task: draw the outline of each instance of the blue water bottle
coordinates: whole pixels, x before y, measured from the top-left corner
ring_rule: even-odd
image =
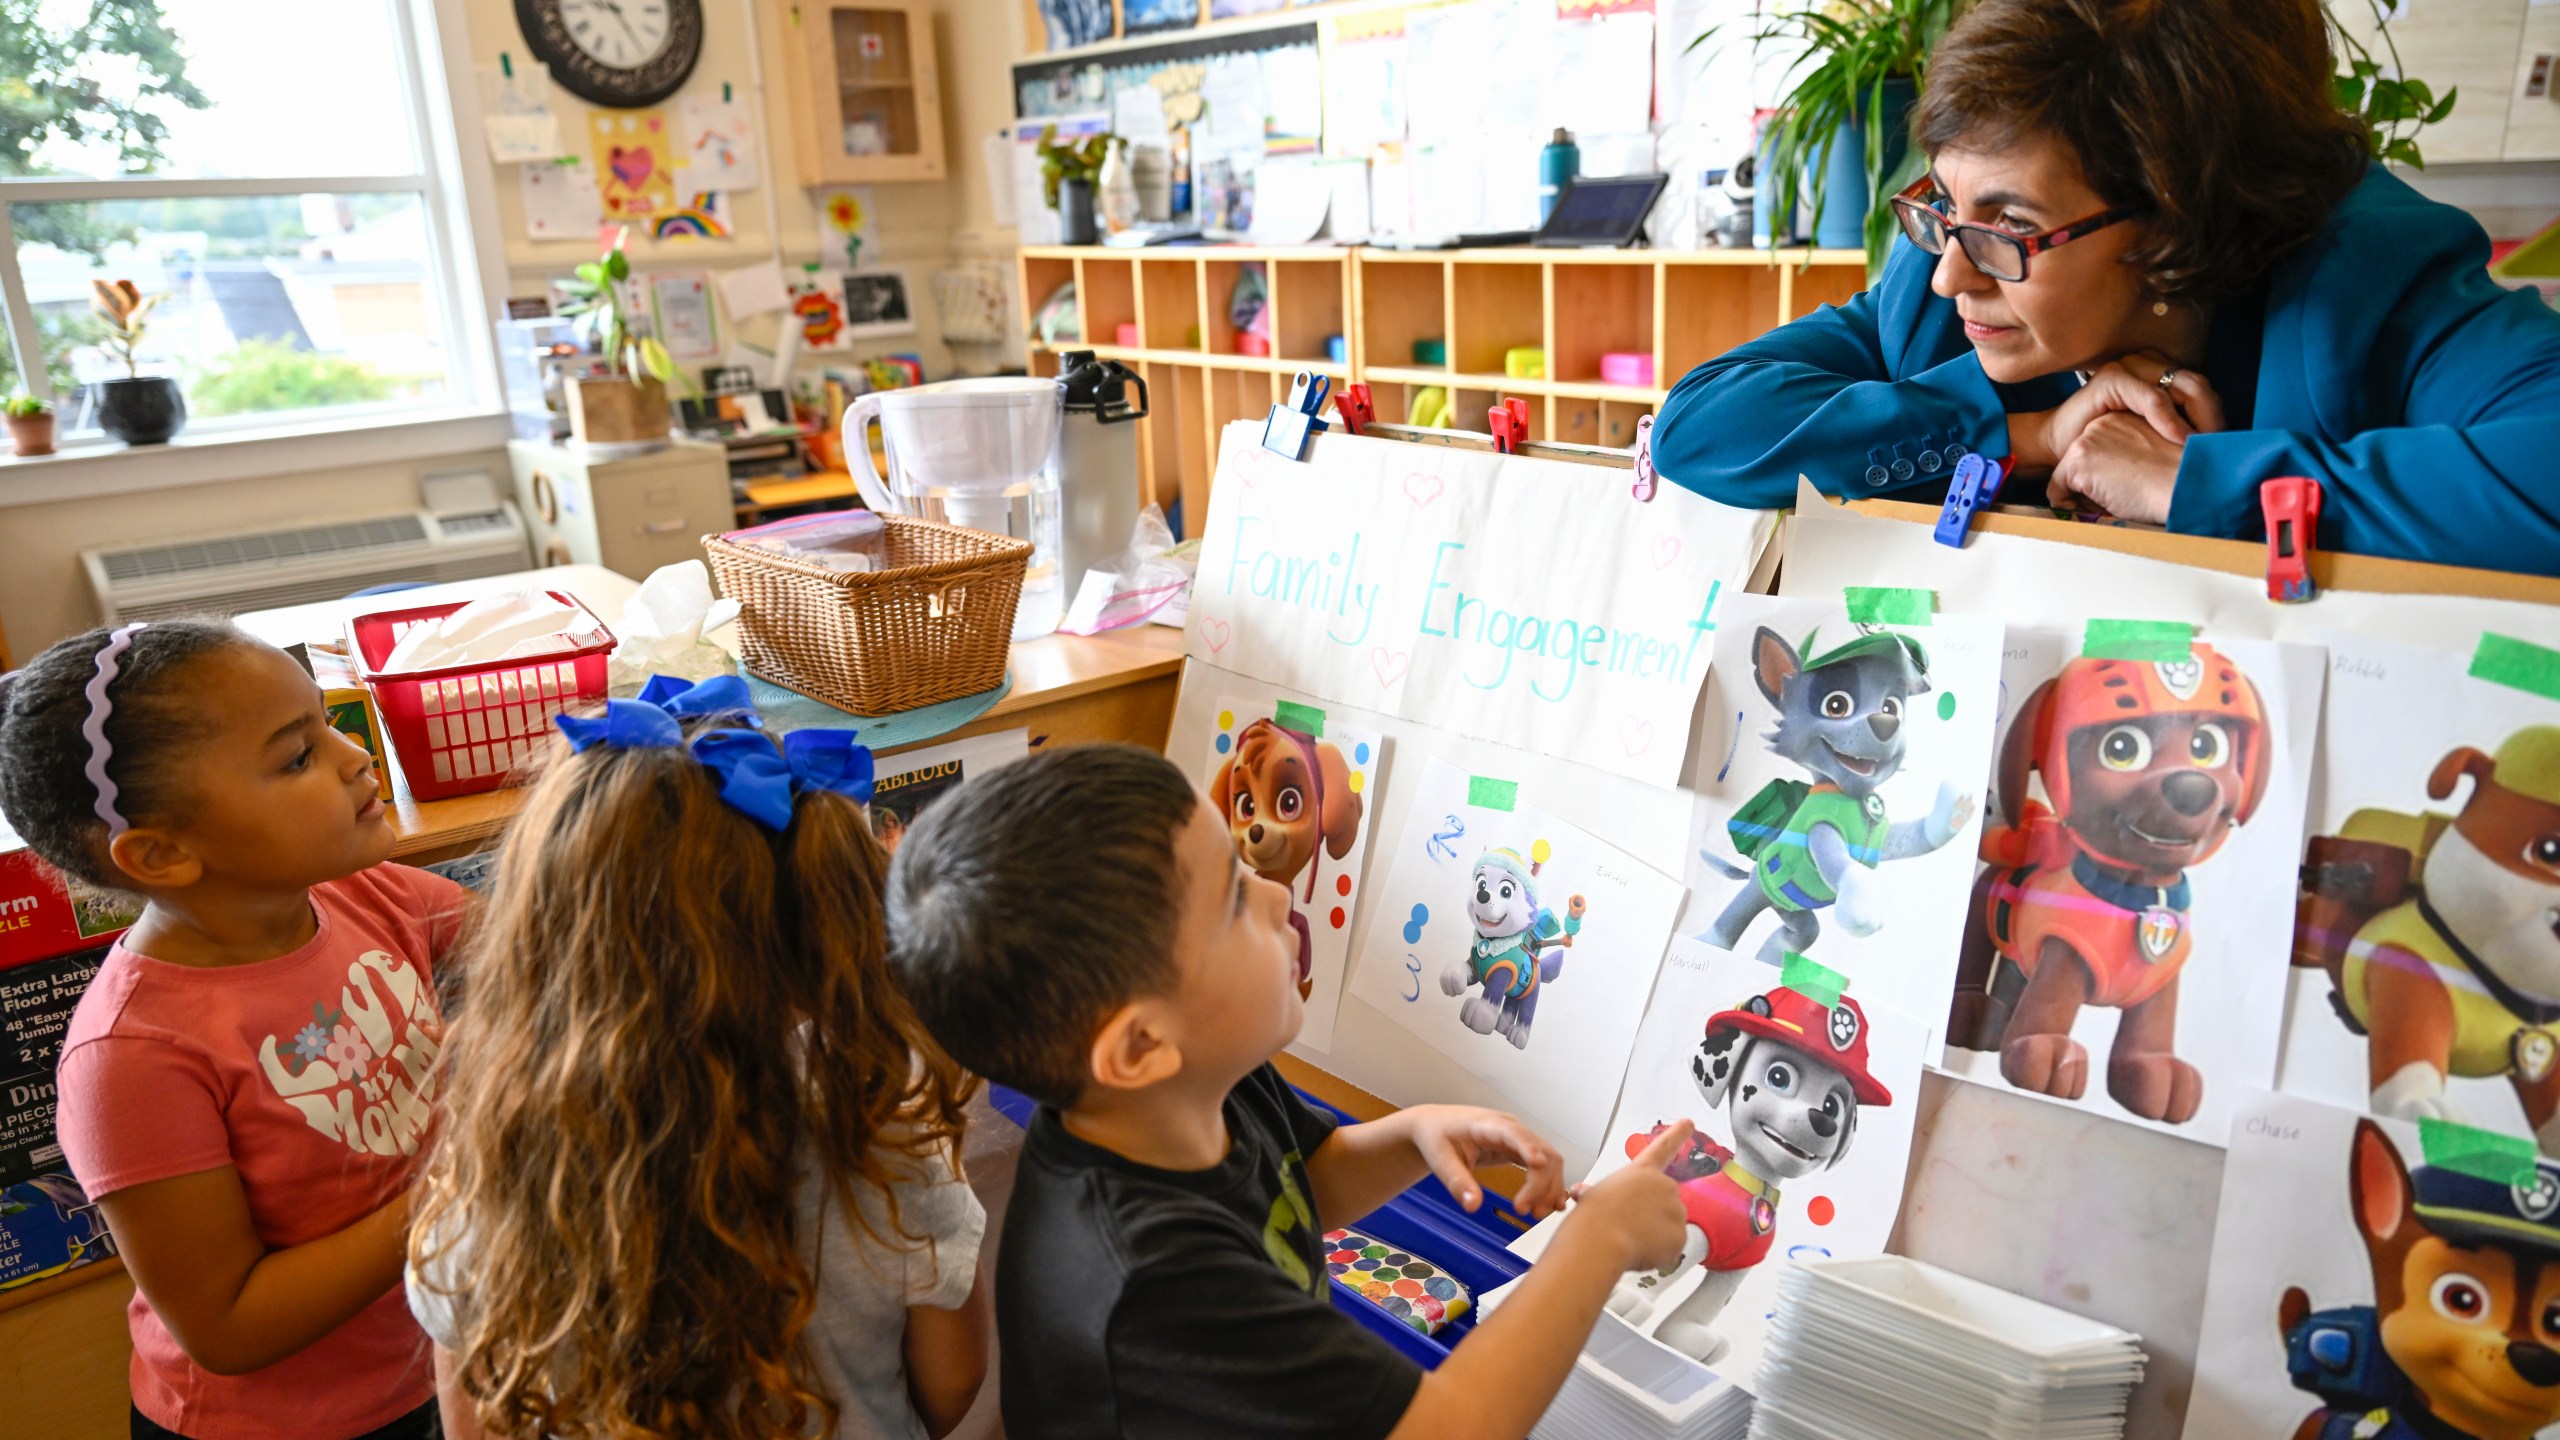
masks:
[[[1568,130],[1559,126],[1554,131],[1550,142],[1540,152],[1539,173],[1540,218],[1542,223],[1550,217],[1568,183],[1578,176],[1579,152]]]

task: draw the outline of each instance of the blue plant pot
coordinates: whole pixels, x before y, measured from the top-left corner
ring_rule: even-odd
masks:
[[[1823,187],[1825,202],[1815,223],[1814,244],[1828,248],[1863,248],[1866,216],[1876,199],[1867,192],[1866,159],[1871,138],[1880,137],[1887,150],[1883,168],[1888,174],[1906,152],[1909,141],[1909,114],[1916,100],[1916,84],[1907,78],[1886,81],[1881,124],[1868,124],[1865,117],[1841,127],[1824,157]]]

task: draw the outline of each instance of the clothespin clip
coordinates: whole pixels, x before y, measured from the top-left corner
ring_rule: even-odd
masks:
[[[1656,492],[1658,480],[1650,449],[1654,416],[1647,414],[1638,418],[1634,451],[1634,476],[1632,484],[1632,496],[1638,502],[1649,502]]]
[[[1995,500],[2013,463],[2008,458],[1995,462],[1978,453],[1967,453],[1956,461],[1934,536],[1939,543],[1961,549],[1975,514]]]
[[[1489,422],[1495,450],[1501,454],[1513,454],[1528,435],[1528,406],[1526,400],[1515,397],[1504,397],[1489,412]]]
[[[2267,594],[2271,600],[2295,604],[2316,598],[2317,589],[2308,565],[2316,547],[2316,534],[2322,503],[2322,487],[2315,478],[2281,477],[2265,481],[2261,487],[2261,503],[2268,545]]]
[[[1346,385],[1333,396],[1333,403],[1341,425],[1347,434],[1358,435],[1368,426],[1375,423],[1375,410],[1370,387],[1364,383]]]
[[[1288,401],[1271,407],[1262,441],[1263,448],[1294,461],[1303,460],[1310,436],[1326,429],[1326,422],[1320,418],[1331,383],[1329,377],[1301,370],[1294,378]]]

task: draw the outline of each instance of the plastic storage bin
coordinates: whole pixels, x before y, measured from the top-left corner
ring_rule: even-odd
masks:
[[[578,608],[584,627],[569,632],[571,648],[539,657],[419,671],[386,672],[379,669],[401,637],[420,624],[438,620],[463,607],[461,602],[366,614],[349,622],[350,648],[373,695],[401,773],[416,801],[439,800],[498,788],[534,756],[557,715],[574,707],[601,703],[607,696],[609,654],[617,642],[610,630],[573,596],[547,591],[551,598]]]
[[[1528,1263],[1505,1247],[1534,1224],[1501,1196],[1487,1190],[1481,1208],[1472,1214],[1462,1209],[1436,1178],[1427,1177],[1366,1217],[1327,1217],[1329,1229],[1347,1225],[1432,1262],[1467,1288],[1472,1302],[1466,1315],[1444,1326],[1436,1336],[1427,1336],[1384,1311],[1338,1281],[1331,1282],[1334,1306],[1427,1369],[1435,1369],[1480,1318],[1485,1294],[1527,1273]],[[1001,1114],[1027,1128],[1036,1105],[1028,1097],[1002,1086],[989,1085],[990,1101]],[[1345,1124],[1357,1123],[1352,1116],[1301,1090],[1299,1097]]]

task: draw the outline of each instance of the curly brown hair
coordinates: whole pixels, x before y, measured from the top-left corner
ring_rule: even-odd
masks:
[[[2368,149],[2363,126],[2332,103],[2327,29],[2318,0],[1983,0],[1952,27],[1932,56],[1913,120],[1914,139],[1932,157],[1947,146],[1997,151],[2039,132],[2060,138],[2106,205],[2142,208],[2149,235],[2127,254],[2161,295],[2209,298],[2246,292],[2290,249],[2308,239],[2366,171]]]
[[[853,1217],[855,1185],[877,1186],[903,1245],[890,1161],[955,1153],[971,1081],[930,1039],[888,973],[882,917],[887,862],[856,803],[826,792],[800,796],[789,829],[775,835],[720,800],[717,780],[683,748],[595,748],[551,763],[509,832],[457,972],[466,990],[442,1057],[446,1116],[425,1172],[412,1252],[420,1276],[456,1301],[462,1383],[491,1433],[506,1436],[743,1440],[832,1428],[840,1405],[816,1385],[803,1342],[818,1294],[793,1217],[803,1167],[814,1167]]]

